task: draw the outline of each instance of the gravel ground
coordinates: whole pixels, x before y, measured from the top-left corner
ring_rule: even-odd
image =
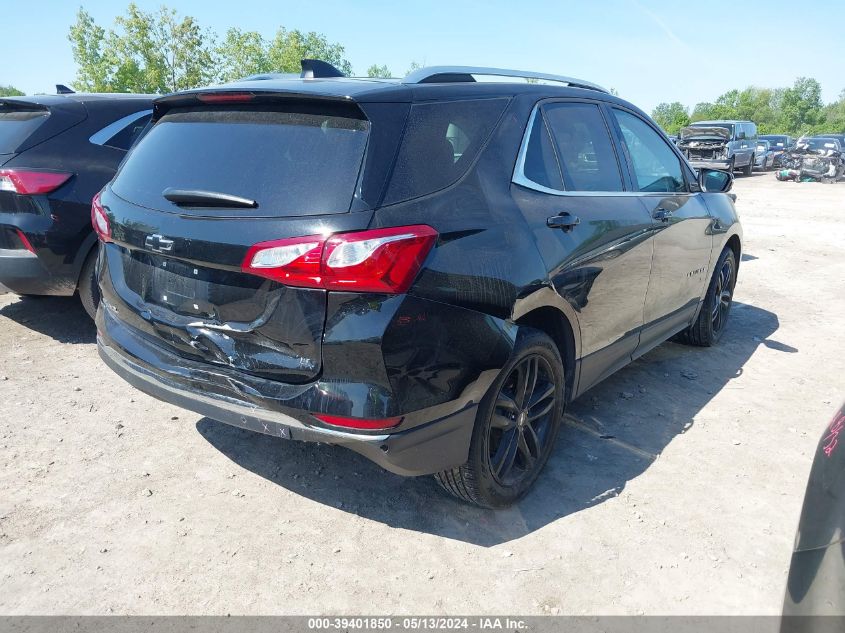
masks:
[[[735,181],[746,238],[731,324],[721,344],[712,350],[666,343],[610,378],[572,405],[556,451],[535,491],[517,507],[501,512],[480,511],[445,497],[430,478],[404,479],[385,472],[353,453],[337,447],[293,443],[239,430],[146,397],[118,379],[97,359],[94,328],[74,299],[0,297],[0,614],[284,614],[353,613],[775,614],[780,611],[792,542],[814,447],[823,427],[845,395],[842,330],[845,307],[845,185],[778,183],[770,173]]]

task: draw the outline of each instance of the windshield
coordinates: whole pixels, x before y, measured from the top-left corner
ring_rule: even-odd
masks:
[[[721,128],[727,130],[730,135],[733,135],[734,128],[733,124],[716,124],[696,123],[691,125],[688,129],[689,133],[693,133],[695,128]]]
[[[257,215],[290,216],[345,212],[350,208],[368,137],[369,123],[365,120],[321,114],[281,111],[184,108],[171,110],[152,127],[128,156],[111,188],[117,195],[131,202],[157,209],[182,212],[181,208],[163,196],[167,188],[221,193],[253,200],[257,203]]]

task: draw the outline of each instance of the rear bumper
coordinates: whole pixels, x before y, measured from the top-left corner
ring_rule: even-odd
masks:
[[[37,255],[27,250],[19,249],[0,249],[0,285],[17,294],[48,295],[69,295],[74,293],[76,281],[69,276],[56,275],[52,273]]]
[[[405,414],[402,423],[389,433],[378,431],[357,432],[324,424],[310,413],[325,410],[325,393],[332,383],[318,381],[296,385],[267,381],[206,363],[188,360],[144,339],[143,335],[124,324],[112,314],[108,304],[102,304],[97,316],[99,355],[109,367],[133,386],[156,398],[218,421],[281,438],[341,445],[358,452],[391,472],[406,476],[430,474],[460,465],[466,461],[478,404],[497,373],[494,369],[484,372],[455,399]],[[360,390],[360,398],[371,398],[372,390]]]

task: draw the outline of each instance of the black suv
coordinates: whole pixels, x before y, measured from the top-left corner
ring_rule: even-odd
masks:
[[[437,67],[415,71],[402,80],[353,79],[306,72],[303,79],[266,78],[169,95],[155,101],[152,125],[92,207],[102,244],[99,273],[102,301],[97,314],[99,354],[112,369],[144,392],[217,420],[287,439],[319,441],[347,446],[397,474],[434,474],[446,490],[470,502],[493,507],[513,502],[533,484],[554,446],[565,403],[667,338],[682,332],[693,345],[712,345],[724,331],[740,259],[741,231],[730,195],[731,174],[705,170],[698,175],[645,113],[597,86],[575,79],[496,69]],[[479,75],[508,75],[509,82],[475,81]]]
[[[60,86],[63,94],[0,98],[0,284],[21,295],[72,295],[78,288],[82,304],[93,318],[96,308],[97,296],[94,275],[97,238],[91,227],[91,199],[112,178],[134,139],[139,135],[151,116],[153,96],[121,94],[76,94]]]

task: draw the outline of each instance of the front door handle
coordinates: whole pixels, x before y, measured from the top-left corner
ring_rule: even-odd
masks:
[[[654,212],[652,217],[656,220],[664,222],[668,222],[672,216],[673,212],[662,207],[658,207]]]
[[[566,212],[564,212],[558,215],[547,218],[547,227],[552,228],[561,229],[565,232],[571,231],[576,226],[580,223],[580,219],[577,217]]]

